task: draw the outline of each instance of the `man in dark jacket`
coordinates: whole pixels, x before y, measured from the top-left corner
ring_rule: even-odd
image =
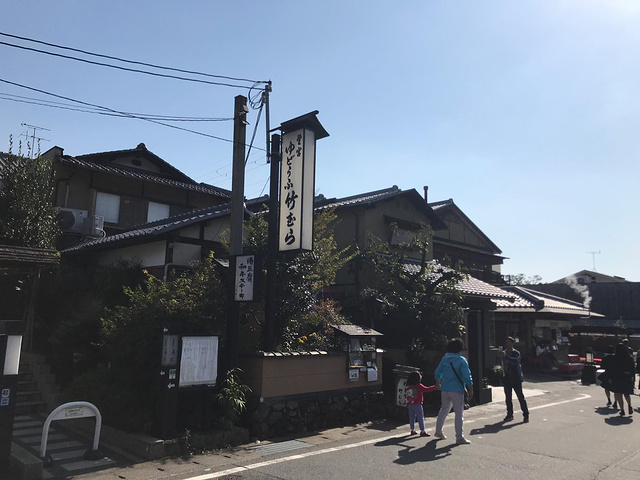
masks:
[[[514,348],[515,341],[513,337],[507,337],[505,340],[505,349],[500,352],[503,370],[503,382],[507,412],[504,422],[512,421],[514,419],[513,414],[512,392],[515,392],[518,399],[523,416],[524,423],[529,423],[529,412],[526,400],[522,390],[522,383],[524,379],[521,364],[521,356],[519,351]]]

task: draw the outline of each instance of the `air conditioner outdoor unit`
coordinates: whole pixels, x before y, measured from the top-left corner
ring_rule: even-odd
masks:
[[[60,208],[56,216],[56,219],[61,229],[64,233],[83,233],[83,227],[84,219],[88,218],[88,214],[87,210],[64,208]]]
[[[87,236],[96,237],[102,237],[105,233],[103,229],[104,225],[104,217],[96,215],[83,219],[83,235]]]

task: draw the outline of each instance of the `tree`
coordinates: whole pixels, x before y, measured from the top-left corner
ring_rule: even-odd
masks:
[[[541,283],[542,277],[538,275],[528,276],[522,273],[518,274],[512,275],[504,275],[503,277],[506,285],[520,286],[521,285],[533,285]]]
[[[34,159],[23,157],[19,152],[17,156],[12,154],[12,145],[10,140],[9,154],[4,163],[0,163],[0,180],[2,184],[0,191],[0,241],[12,245],[51,249],[55,247],[56,239],[60,232],[59,228],[56,222],[56,209],[53,205],[52,198],[54,181],[51,162],[39,155]]]
[[[324,288],[334,284],[337,272],[354,256],[348,252],[349,248],[338,249],[334,234],[337,218],[332,208],[314,214],[314,251],[297,254],[278,254],[276,278],[277,285],[275,318],[279,321],[276,327],[277,349],[282,350],[298,349],[299,345],[298,339],[307,334],[314,333],[309,331],[310,321],[317,320],[317,316],[309,315],[319,303],[318,300]],[[267,238],[268,226],[267,219],[262,215],[254,215],[245,225],[245,238],[244,247],[245,253],[261,254],[265,259],[267,252]],[[325,305],[320,311],[320,315],[335,315],[336,322],[347,322],[345,318],[340,315],[338,306],[329,307]],[[330,314],[326,313],[331,309],[335,310]]]
[[[384,345],[398,347],[399,345],[408,346],[409,357],[415,357],[418,361],[426,349],[440,348],[448,339],[463,335],[464,312],[462,307],[463,297],[456,285],[466,276],[462,271],[447,267],[426,260],[429,246],[429,235],[418,236],[404,249],[392,251],[387,243],[373,236],[369,240],[369,245],[358,257],[358,268],[368,271],[368,278],[374,279],[374,283],[363,292],[364,299],[374,299],[382,303],[386,320],[383,325],[375,325],[384,335],[381,340]],[[403,252],[407,248],[419,252],[421,260],[417,261],[405,259]]]
[[[157,390],[157,375],[162,349],[162,327],[168,324],[179,324],[184,332],[191,334],[219,334],[225,331],[227,316],[225,283],[219,274],[212,254],[205,262],[193,265],[193,269],[170,282],[147,275],[143,284],[123,289],[129,302],[106,310],[102,316],[99,346],[104,363],[97,365],[75,380],[67,391],[70,400],[87,400],[96,404],[109,424],[117,428],[148,433],[153,425],[153,411]],[[221,335],[221,348],[225,345],[224,339]]]
[[[46,353],[47,358],[56,374],[57,381],[64,387],[76,376],[100,363],[104,352],[100,347],[101,319],[106,309],[114,309],[117,305],[125,306],[129,304],[129,297],[124,293],[147,281],[147,277],[138,263],[122,260],[118,260],[110,264],[96,267],[85,263],[62,262],[59,268],[49,274],[43,275],[38,302],[38,310],[46,313],[46,324],[42,322],[36,324],[36,329],[41,329],[41,335],[35,335],[37,350]]]
[[[53,249],[60,231],[55,218],[57,212],[52,203],[53,179],[51,162],[38,155],[34,160],[21,156],[21,143],[17,155],[12,154],[12,141],[10,136],[9,154],[4,158],[0,158],[0,244],[41,249]],[[26,321],[25,346],[32,347],[35,318],[35,301],[38,295],[39,271],[26,272],[0,273],[0,292],[5,301],[5,310],[16,312],[23,310]]]

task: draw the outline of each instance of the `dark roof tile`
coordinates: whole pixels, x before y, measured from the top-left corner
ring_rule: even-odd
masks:
[[[168,177],[118,165],[110,164],[94,161],[89,158],[77,157],[63,156],[58,158],[59,162],[77,167],[136,179],[190,190],[200,192],[205,194],[214,195],[224,198],[230,198],[232,193],[227,190],[203,183],[188,182],[175,180]]]
[[[197,223],[211,219],[225,216],[230,214],[231,208],[230,203],[210,207],[192,212],[188,212],[146,224],[140,226],[131,230],[117,234],[87,241],[66,249],[61,252],[63,254],[80,252],[88,249],[99,248],[107,245],[112,246],[115,244],[129,242],[133,240],[147,238],[157,236]]]

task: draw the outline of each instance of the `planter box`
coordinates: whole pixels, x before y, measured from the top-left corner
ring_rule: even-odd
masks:
[[[354,381],[349,379],[348,354],[340,352],[319,352],[291,353],[286,354],[267,352],[245,355],[240,358],[240,367],[243,371],[242,381],[252,389],[252,394],[261,398],[281,397],[319,392],[359,389],[366,387],[381,391],[382,385],[382,350],[377,350],[376,355],[377,379],[369,381],[366,367],[359,371],[359,379]]]

